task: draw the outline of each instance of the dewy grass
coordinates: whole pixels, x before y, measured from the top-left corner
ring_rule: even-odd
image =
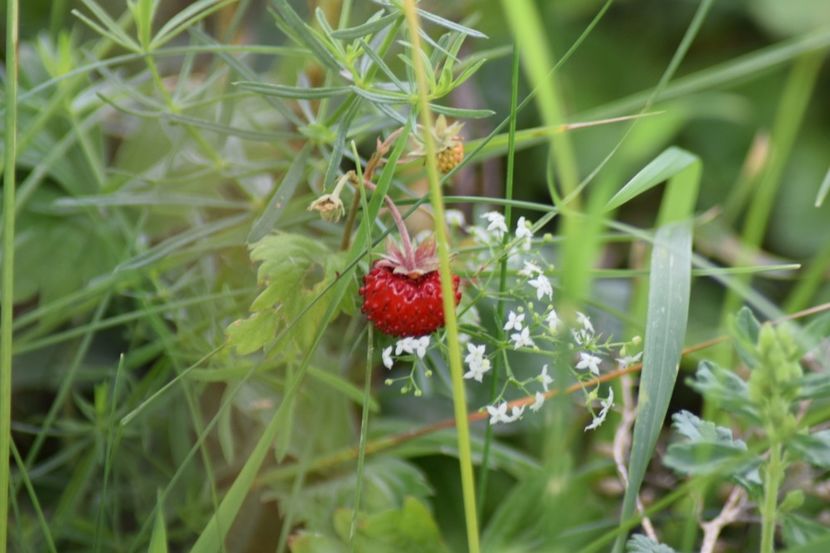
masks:
[[[19,7],[18,0],[8,0],[6,4],[6,24],[5,107],[4,177],[3,184],[3,237],[2,298],[0,306],[0,553],[5,553],[7,545],[10,470],[13,333],[14,288],[15,210],[15,186],[17,125],[18,53],[18,19]]]
[[[415,0],[405,0],[404,5],[412,48],[411,55],[416,77],[420,115],[426,154],[426,164],[439,258],[439,270],[443,300],[454,409],[458,436],[458,448],[462,491],[469,553],[476,553],[480,551],[473,465],[470,443],[469,423],[466,416],[467,405],[461,358],[458,324],[455,308],[449,248],[442,193],[436,158],[436,147],[432,135],[432,116],[427,96],[427,80],[423,61],[420,55],[421,45]]]

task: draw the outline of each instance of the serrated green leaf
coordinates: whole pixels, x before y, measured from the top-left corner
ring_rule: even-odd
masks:
[[[825,398],[830,396],[830,373],[810,373],[801,378],[798,399],[810,399]]]
[[[784,513],[781,518],[781,535],[788,549],[782,553],[824,553],[830,549],[830,530],[825,526],[804,516],[793,513]]]
[[[641,534],[635,534],[627,541],[626,548],[627,553],[677,553],[674,549],[666,545],[655,542],[650,538]]]
[[[246,355],[258,351],[274,340],[279,319],[276,311],[259,311],[245,319],[240,319],[230,324],[226,330],[228,344],[234,348],[239,355]]]
[[[723,408],[737,414],[742,414],[754,422],[758,422],[758,415],[757,411],[749,399],[747,385],[745,381],[732,371],[708,361],[702,361],[699,365],[694,377],[686,380],[687,384],[709,400],[714,400]]]
[[[258,312],[280,309],[278,318],[287,324],[305,311],[310,310],[291,332],[300,347],[306,347],[317,331],[317,321],[329,307],[330,297],[308,307],[317,296],[326,290],[346,264],[347,252],[331,253],[323,242],[305,236],[288,233],[281,233],[266,236],[251,246],[251,260],[260,263],[258,270],[258,281],[265,287],[251,304],[251,311]],[[349,278],[345,283],[356,295],[355,281]],[[338,309],[350,309],[354,306],[347,301],[339,305]]]
[[[675,432],[684,438],[670,445],[663,460],[665,465],[681,473],[694,475],[716,473],[720,470],[726,468],[735,473],[744,473],[755,468],[756,463],[748,459],[741,463],[741,458],[746,456],[747,446],[743,441],[734,439],[731,430],[700,419],[687,411],[681,411],[673,416]]]
[[[349,552],[349,548],[339,540],[334,538],[317,533],[312,533],[302,531],[291,539],[289,545],[291,553],[345,553]]]
[[[449,553],[447,547],[442,540],[438,526],[426,505],[416,498],[407,497],[401,509],[387,511],[367,516],[358,516],[358,530],[354,540],[355,550],[360,553],[387,553],[391,551],[402,553]],[[342,539],[347,540],[351,523],[352,511],[343,509],[337,512],[334,523],[336,530]]]
[[[830,430],[822,430],[809,434],[795,434],[786,444],[787,449],[795,456],[817,467],[825,469],[830,468]]]
[[[744,363],[753,368],[757,363],[756,345],[758,341],[759,334],[761,326],[751,310],[746,307],[742,307],[733,319],[731,326],[736,350]]]

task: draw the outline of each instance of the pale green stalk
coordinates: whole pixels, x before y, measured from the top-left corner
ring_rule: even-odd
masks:
[[[15,183],[15,168],[17,121],[17,104],[18,66],[17,61],[18,33],[18,0],[7,0],[6,59],[5,73],[6,79],[5,102],[5,171],[3,185],[3,251],[2,274],[2,299],[0,305],[0,553],[6,553],[8,525],[8,513],[11,430],[12,368],[12,330],[14,299],[13,292],[14,279]]]
[[[420,53],[421,43],[415,0],[406,0],[404,6],[412,48],[411,52],[418,88],[418,100],[423,131],[422,137],[426,153],[426,164],[439,258],[439,270],[444,310],[449,362],[453,392],[454,413],[456,421],[461,479],[469,552],[476,553],[480,551],[476,505],[475,488],[463,372],[450,264],[450,258],[442,195],[436,157],[436,147],[432,134],[432,118],[427,96],[428,92],[427,78]]]
[[[764,498],[760,509],[762,520],[760,553],[773,553],[776,524],[778,497],[779,488],[784,475],[784,466],[782,456],[782,443],[772,443],[769,458],[764,470]]]
[[[373,348],[373,338],[372,325],[368,325],[367,352],[364,385],[364,400],[361,418],[361,425],[357,465],[355,499],[349,535],[350,549],[354,553],[356,545],[355,539],[362,492],[367,440],[368,436],[368,422],[369,416],[372,374]]]

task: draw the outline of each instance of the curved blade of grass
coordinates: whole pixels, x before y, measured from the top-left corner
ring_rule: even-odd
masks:
[[[646,313],[646,327],[643,362],[638,401],[638,413],[633,433],[631,451],[628,465],[629,479],[624,498],[620,521],[624,522],[633,514],[641,485],[664,421],[675,382],[684,341],[687,321],[692,271],[692,227],[690,219],[696,203],[702,164],[694,154],[676,148],[670,148],[659,155],[624,186],[609,202],[610,209],[618,206],[668,179],[658,218],[658,226],[653,246]],[[614,546],[614,553],[621,552],[628,532],[620,532]]]
[[[614,210],[634,198],[682,171],[687,167],[698,161],[696,156],[686,151],[676,147],[669,147],[639,172],[614,195],[605,206],[606,211]]]
[[[166,526],[163,511],[163,499],[159,497],[157,505],[155,520],[153,530],[148,548],[148,553],[168,553]]]
[[[692,233],[690,222],[675,222],[662,227],[658,230],[652,255],[650,284],[644,345],[643,366],[640,382],[637,417],[634,429],[629,464],[629,479],[622,507],[621,521],[625,521],[634,513],[637,497],[664,421],[676,379],[685,336],[690,297]],[[626,534],[619,534],[614,551],[620,551]]]

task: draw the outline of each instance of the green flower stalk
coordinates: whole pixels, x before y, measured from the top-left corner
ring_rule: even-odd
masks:
[[[758,408],[770,445],[769,456],[763,468],[764,497],[760,508],[762,520],[761,541],[761,553],[770,553],[774,552],[774,541],[778,508],[778,494],[788,463],[783,451],[784,443],[797,431],[797,421],[792,411],[798,392],[798,383],[803,373],[799,363],[800,355],[799,348],[785,326],[777,328],[768,323],[760,328],[757,348],[758,362],[750,377],[748,391],[749,397]]]

